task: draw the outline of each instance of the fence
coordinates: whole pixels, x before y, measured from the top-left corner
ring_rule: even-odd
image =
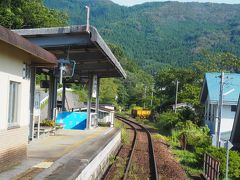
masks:
[[[220,172],[219,167],[220,169],[220,162],[208,154],[204,154],[204,173],[205,177],[209,180],[219,180]]]

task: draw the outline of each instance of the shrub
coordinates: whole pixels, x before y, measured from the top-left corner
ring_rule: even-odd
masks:
[[[57,125],[56,124],[54,120],[44,120],[39,124],[42,126],[48,126],[53,128]]]
[[[178,122],[179,121],[178,118],[178,113],[175,113],[171,111],[167,112],[165,112],[157,116],[156,121],[157,125],[159,128],[160,129],[164,129],[169,131],[170,130],[175,127],[175,126]]]
[[[201,157],[203,161],[203,157],[204,153],[207,153],[211,155],[215,158],[220,161],[220,173],[222,177],[225,177],[226,169],[226,148],[218,148],[211,146],[207,148],[200,153],[198,149],[197,153],[198,151],[198,156],[202,156]],[[230,151],[229,156],[229,170],[228,174],[230,178],[239,179],[240,177],[240,155],[238,152],[234,151]]]
[[[185,121],[187,122],[179,122],[176,126],[175,130],[176,132],[175,136],[179,137],[178,138],[178,139],[183,135],[185,135],[187,141],[187,145],[195,149],[195,148],[200,147],[205,148],[211,145],[211,139],[209,135],[210,130],[209,130],[207,126],[200,127],[190,121]]]
[[[230,151],[229,156],[229,177],[235,178],[239,178],[240,176],[240,154],[235,151]],[[226,150],[225,148],[221,148],[211,147],[207,149],[207,152],[220,161],[221,165],[220,164],[220,169],[221,175],[225,176],[226,170]]]
[[[199,116],[195,111],[193,108],[187,107],[183,107],[185,108],[181,108],[178,112],[179,112],[179,120],[182,122],[186,122],[186,120],[190,120],[194,123],[200,125],[201,123],[202,118],[200,117]]]

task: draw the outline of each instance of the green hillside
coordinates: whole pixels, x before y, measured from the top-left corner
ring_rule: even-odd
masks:
[[[207,49],[211,51],[223,52],[227,51],[240,56],[240,5],[215,4],[209,3],[190,3],[168,2],[159,2],[147,3],[130,7],[120,6],[108,0],[45,0],[46,5],[51,8],[62,9],[68,13],[72,24],[86,24],[85,16],[86,12],[84,8],[88,4],[91,8],[91,24],[97,27],[101,35],[108,41],[119,45],[124,49],[128,56],[132,58],[140,65],[150,72],[154,72],[164,65],[171,65],[181,67],[185,67],[189,65],[195,60],[201,58],[201,53],[202,49]]]

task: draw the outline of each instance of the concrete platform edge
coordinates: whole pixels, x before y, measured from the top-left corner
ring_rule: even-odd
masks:
[[[109,140],[103,148],[99,150],[95,156],[89,163],[76,178],[76,180],[90,180],[101,179],[102,175],[103,176],[109,165],[109,158],[111,155],[115,155],[121,145],[121,131],[118,129],[113,138]]]

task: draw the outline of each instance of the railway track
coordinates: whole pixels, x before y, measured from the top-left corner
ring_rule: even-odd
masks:
[[[143,126],[142,125],[123,117],[117,116],[117,118],[126,124],[130,127],[131,127],[132,134],[131,139],[131,144],[128,148],[122,147],[118,153],[118,156],[123,156],[127,154],[127,157],[123,157],[125,158],[125,163],[122,164],[125,165],[124,170],[124,175],[118,179],[124,179],[122,180],[131,179],[147,179],[158,180],[158,176],[156,163],[155,158],[153,145],[150,132]],[[114,178],[113,174],[115,173],[116,169],[114,169],[114,165],[112,165],[104,179],[108,180]]]

